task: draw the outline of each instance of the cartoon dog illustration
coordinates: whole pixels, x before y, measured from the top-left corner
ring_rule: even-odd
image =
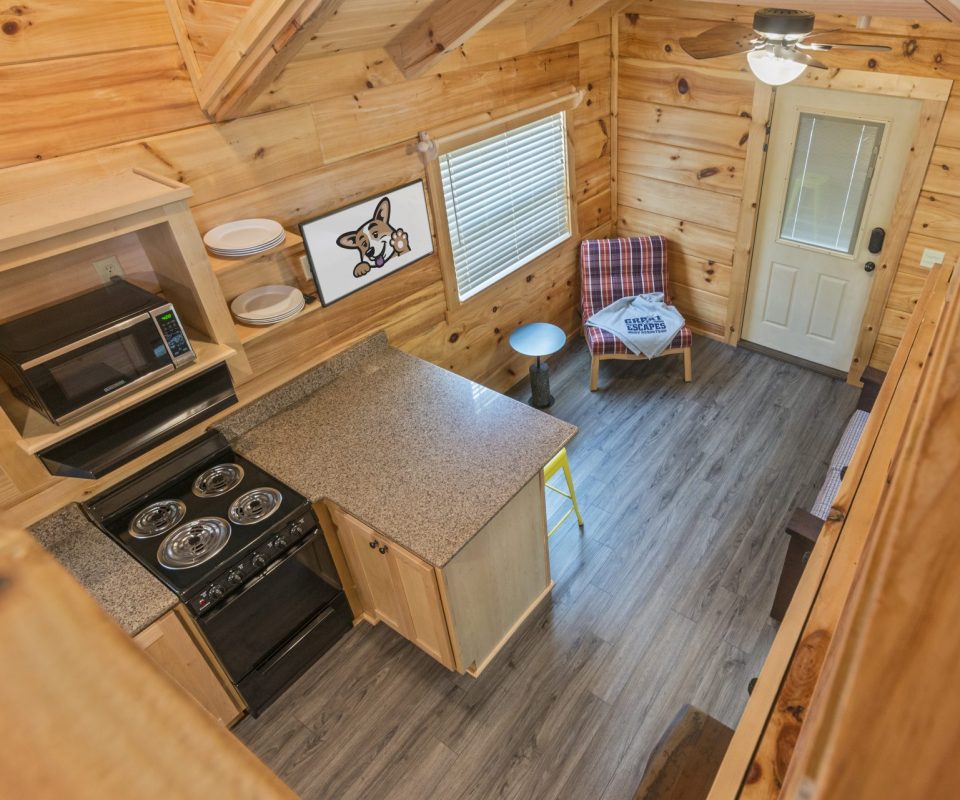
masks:
[[[390,208],[389,198],[384,197],[377,205],[372,218],[354,231],[344,233],[338,237],[337,244],[346,249],[356,249],[360,255],[360,261],[353,270],[353,275],[359,278],[366,274],[374,267],[383,267],[388,260],[395,256],[410,252],[409,235],[400,228],[394,228],[389,224]]]

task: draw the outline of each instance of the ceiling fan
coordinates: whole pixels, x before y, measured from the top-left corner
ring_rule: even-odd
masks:
[[[841,49],[880,52],[891,51],[890,46],[808,41],[808,37],[832,32],[837,29],[813,32],[815,13],[790,9],[766,8],[755,12],[752,29],[746,25],[727,23],[712,28],[694,37],[685,37],[678,40],[682,49],[695,59],[707,59],[745,52],[751,70],[758,79],[770,85],[783,85],[799,77],[807,67],[827,69],[827,65],[812,56],[810,52],[821,53]]]

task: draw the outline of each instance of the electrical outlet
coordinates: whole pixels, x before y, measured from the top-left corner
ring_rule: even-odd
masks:
[[[931,268],[938,264],[942,264],[945,258],[945,253],[931,248],[924,248],[920,262],[920,267]]]
[[[121,266],[118,260],[115,256],[110,256],[93,262],[93,268],[100,277],[103,284],[108,284],[113,277],[123,278],[124,274]]]

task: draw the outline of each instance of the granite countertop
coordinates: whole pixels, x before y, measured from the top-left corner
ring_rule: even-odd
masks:
[[[77,505],[72,504],[33,525],[30,530],[33,535],[86,589],[109,615],[113,617],[128,634],[135,635],[176,605],[177,597],[115,543],[85,516]]]
[[[218,425],[239,452],[314,501],[331,500],[352,515],[435,566],[442,567],[575,435],[576,427],[420,359],[391,348],[380,334],[320,368],[325,374],[311,377],[312,372],[268,395]]]

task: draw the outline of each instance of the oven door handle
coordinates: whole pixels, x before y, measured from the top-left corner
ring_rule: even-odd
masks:
[[[205,621],[213,620],[237,600],[268,576],[285,562],[314,541],[320,532],[320,528],[316,528],[296,545],[274,561],[262,572],[250,581],[242,586],[239,591],[232,594],[221,604],[199,618],[201,624]]]
[[[282,647],[265,661],[255,666],[252,671],[259,672],[268,671],[276,663],[296,647],[305,638],[334,613],[335,607],[331,605],[291,636]]]

